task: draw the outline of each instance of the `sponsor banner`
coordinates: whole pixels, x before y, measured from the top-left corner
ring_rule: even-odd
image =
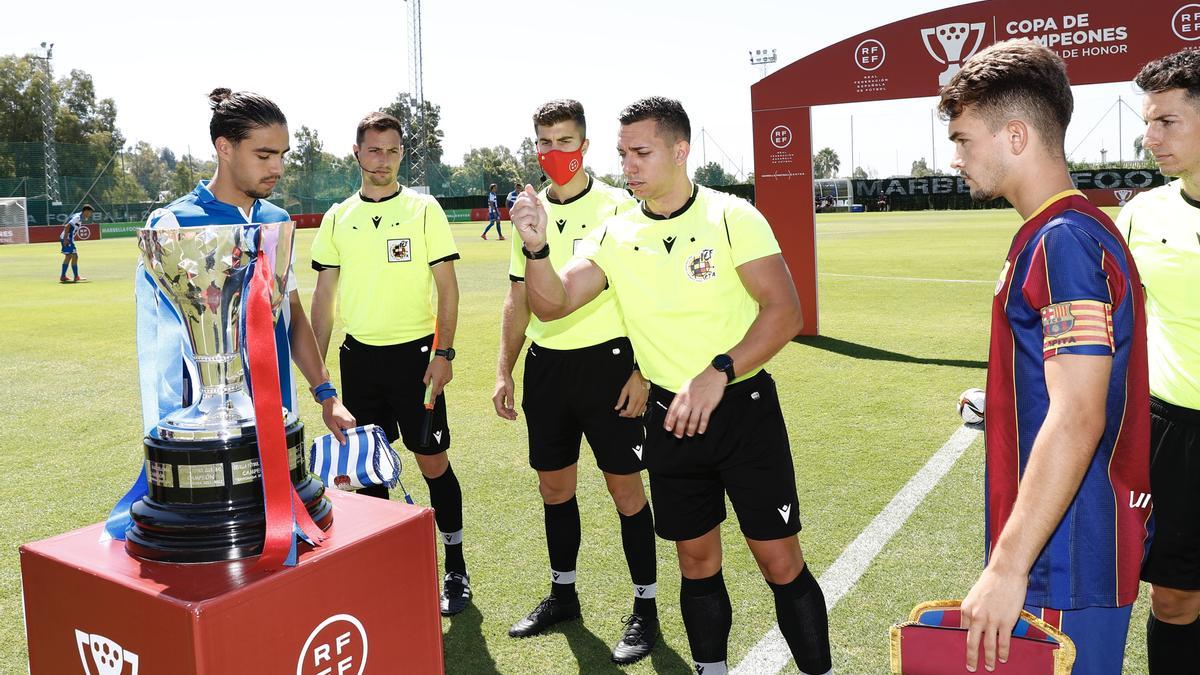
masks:
[[[116,223],[101,223],[100,228],[104,238],[115,238],[136,237],[137,231],[145,226],[145,221],[137,221],[139,222]]]
[[[1072,179],[1076,187],[1085,192],[1098,205],[1118,205],[1123,194],[1125,202],[1139,191],[1165,184],[1165,179],[1158,170],[1144,169],[1102,169],[1071,172]],[[871,203],[881,197],[902,197],[969,194],[969,188],[960,176],[901,177],[882,179],[852,179],[854,199],[855,203]],[[1116,198],[1117,202],[1109,203]]]
[[[484,207],[485,208],[476,208],[470,209],[470,220],[475,221],[487,222],[489,219],[488,212],[488,208]],[[508,207],[500,207],[499,210],[501,220],[510,220],[509,215]]]
[[[63,230],[61,226],[50,225],[52,226],[29,226],[29,243],[38,243],[59,242],[59,238]],[[75,241],[80,242],[101,239],[101,225],[93,222],[82,225],[76,230]]]
[[[472,209],[446,209],[445,213],[449,222],[467,222],[472,220]]]
[[[1086,197],[1096,206],[1122,207],[1137,194],[1145,191],[1150,188],[1128,188],[1106,189],[1092,189],[1080,188]]]
[[[752,86],[752,106],[754,110],[935,95],[973,54],[993,43],[1014,38],[1027,38],[1048,46],[1065,60],[1073,85],[1131,80],[1145,62],[1179,49],[1200,46],[1200,3],[1166,0],[1139,4],[1134,12],[1127,3],[1056,0],[986,0],[919,15],[861,33],[794,62]]]

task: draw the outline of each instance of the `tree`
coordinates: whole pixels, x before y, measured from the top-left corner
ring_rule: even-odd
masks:
[[[427,175],[430,168],[441,163],[443,152],[442,141],[444,134],[440,127],[440,107],[426,99],[422,108],[425,122],[426,169]],[[406,149],[416,146],[416,121],[413,114],[414,106],[410,93],[400,92],[394,101],[379,110],[394,116],[400,120],[403,131],[403,142]],[[401,163],[400,178],[402,183],[409,184],[409,178],[413,173],[412,156],[406,152],[405,160]]]
[[[825,147],[813,156],[814,176],[819,179],[824,178],[835,178],[840,167],[840,160],[836,152],[829,147]]]
[[[706,186],[715,186],[730,185],[737,182],[735,177],[727,173],[719,163],[715,162],[710,162],[697,168],[694,173],[693,180],[697,183]]]
[[[1133,142],[1135,161],[1140,161],[1149,162],[1154,160],[1153,152],[1144,146],[1144,135],[1138,135]]]
[[[910,175],[914,177],[923,177],[933,175],[935,174],[928,166],[924,156],[918,160],[914,161],[911,166]]]
[[[854,168],[851,177],[855,179],[866,179],[870,177],[867,171],[862,167],[858,166]]]
[[[170,189],[169,174],[164,163],[160,159],[160,153],[146,141],[140,141],[125,157],[125,164],[128,172],[133,178],[144,193],[152,199],[156,199],[161,193]]]
[[[538,160],[538,152],[533,140],[527,137],[522,140],[517,154],[517,158],[520,175],[520,185],[530,184],[536,187],[542,183],[544,178],[543,171]]]
[[[613,187],[624,189],[626,186],[626,182],[623,174],[606,174],[598,176],[599,180]]]
[[[518,182],[521,178],[519,163],[507,146],[500,145],[495,147],[473,148],[464,157],[462,166],[455,169],[451,177],[451,193],[461,195],[485,193],[491,183],[497,183],[498,189]]]

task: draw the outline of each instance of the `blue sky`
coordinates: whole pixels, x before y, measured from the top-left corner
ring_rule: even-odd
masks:
[[[687,3],[623,0],[589,3],[482,2],[478,0],[424,1],[425,96],[441,105],[447,162],[456,164],[470,147],[503,144],[515,149],[530,130],[529,114],[548,98],[575,97],[586,105],[592,144],[587,161],[600,173],[617,172],[615,116],[624,104],[647,94],[663,94],[681,99],[693,123],[693,167],[705,156],[733,173],[752,170],[750,86],[762,73],[748,62],[749,49],[776,48],[780,67],[836,41],[894,20],[960,3],[925,0],[862,0],[851,3],[820,3],[816,14],[812,2],[745,0],[736,3],[696,0]],[[93,74],[99,96],[117,100],[121,130],[132,143],[141,140],[202,156],[211,156],[205,95],[215,86],[255,90],[278,101],[295,131],[303,124],[318,129],[327,149],[343,155],[350,148],[357,119],[408,89],[406,6],[404,2],[368,4],[327,2],[255,3],[220,1],[185,3],[56,0],[52,2],[22,2],[6,8],[0,31],[0,53],[26,53],[43,40],[55,42],[54,67],[58,75],[79,67]],[[814,146],[833,146],[847,167],[850,153],[850,116],[854,117],[856,162],[881,176],[904,171],[920,156],[945,168],[953,151],[939,122],[930,141],[932,98],[903,101],[821,107],[813,115]],[[1141,99],[1129,83],[1076,88],[1076,116],[1068,135],[1068,150],[1076,146],[1120,95],[1137,110]],[[1099,159],[1101,146],[1117,157],[1117,117],[1112,113],[1075,152],[1074,159]],[[1123,129],[1126,158],[1142,125],[1126,108]]]

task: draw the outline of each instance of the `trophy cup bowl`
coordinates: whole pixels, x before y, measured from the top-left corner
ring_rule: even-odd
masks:
[[[199,396],[196,402],[167,414],[144,440],[148,494],[130,507],[134,522],[127,535],[126,550],[133,555],[154,561],[194,563],[243,558],[261,553],[265,531],[265,516],[254,407],[245,384],[243,298],[256,252],[262,251],[272,267],[270,294],[273,319],[285,296],[292,254],[294,223],[287,223],[160,228],[145,228],[137,232],[144,266],[161,294],[168,299],[183,323],[195,365]],[[293,411],[282,410],[291,480],[315,523],[326,530],[332,522],[332,507],[324,495],[324,486],[306,470],[302,426]]]

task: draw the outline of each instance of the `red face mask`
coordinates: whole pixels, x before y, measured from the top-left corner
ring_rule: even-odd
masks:
[[[581,170],[583,153],[582,148],[569,152],[554,150],[538,154],[538,161],[543,170],[554,183],[561,186],[566,184]]]

